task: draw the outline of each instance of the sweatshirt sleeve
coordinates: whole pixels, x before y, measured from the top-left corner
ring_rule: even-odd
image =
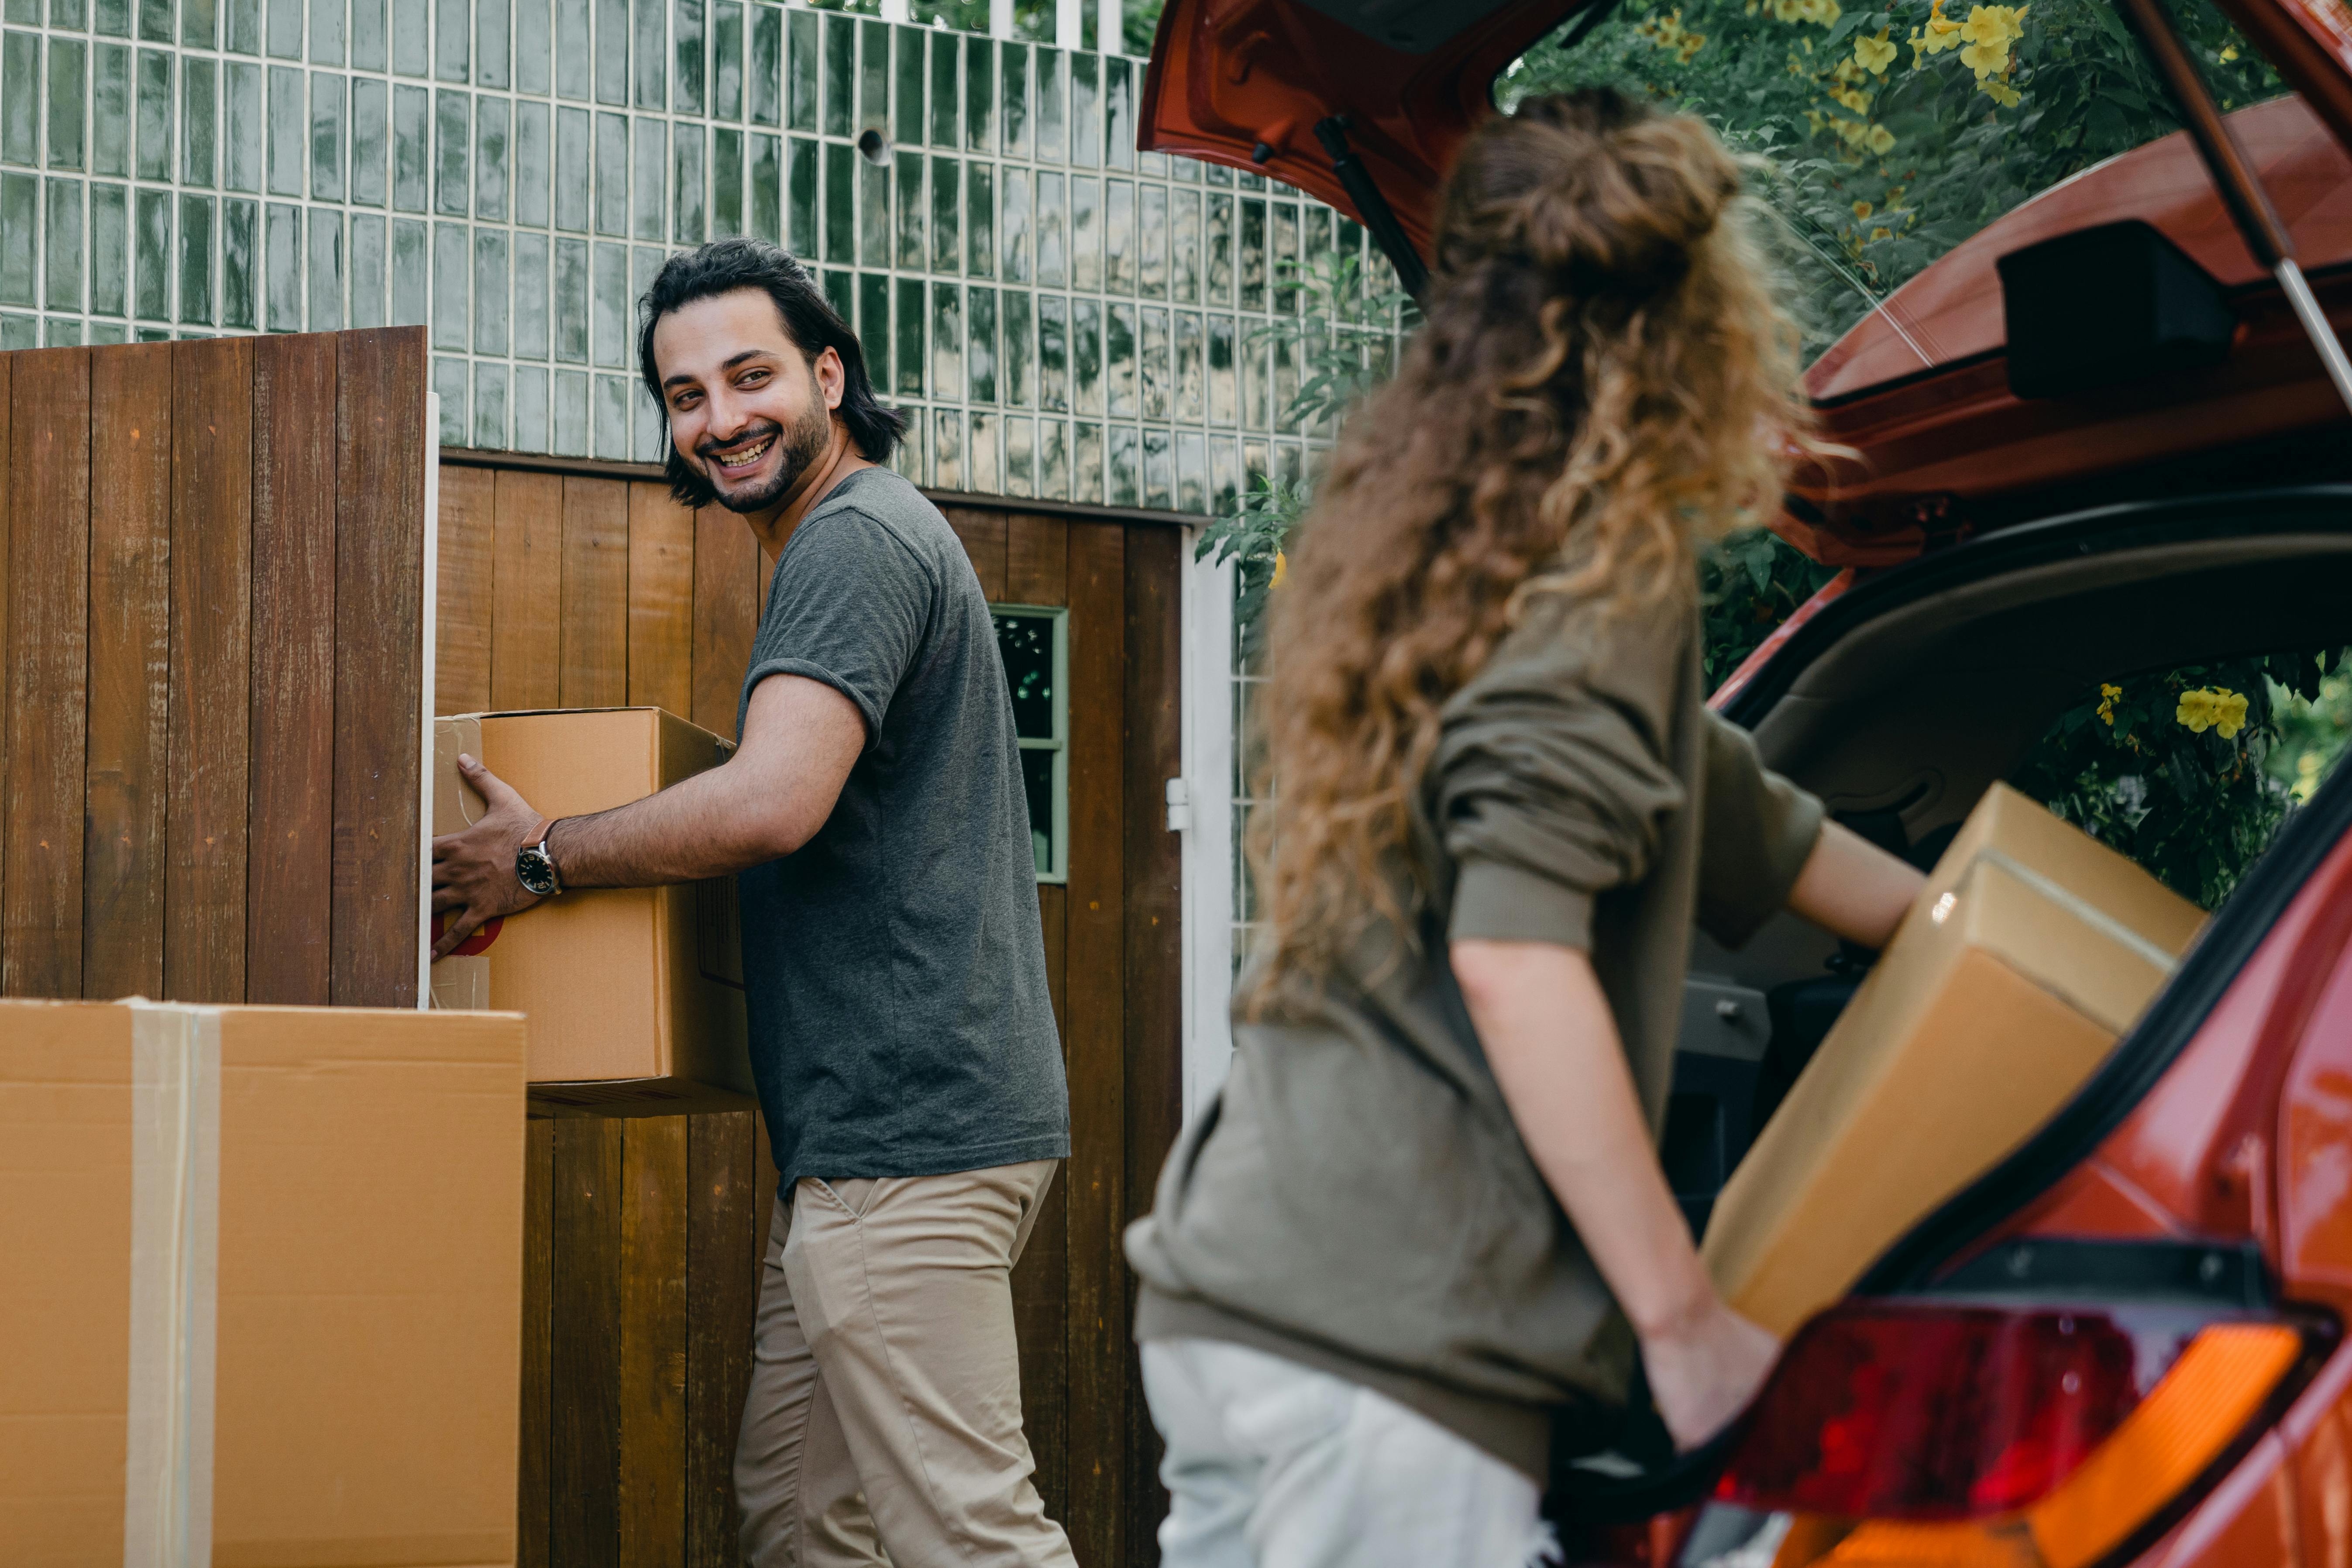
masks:
[[[1725,946],[1739,947],[1788,902],[1789,894],[1820,836],[1825,810],[1821,800],[1763,766],[1748,732],[1709,710],[1706,712],[1706,771],[1697,916],[1699,925]]]
[[[1524,652],[1511,647],[1449,703],[1433,766],[1433,821],[1443,848],[1456,868],[1448,930],[1449,940],[1538,941],[1589,949],[1594,896],[1644,877],[1657,852],[1667,820],[1685,800],[1683,786],[1664,760],[1664,685],[1650,674],[1661,661],[1580,656],[1574,639],[1538,635]]]

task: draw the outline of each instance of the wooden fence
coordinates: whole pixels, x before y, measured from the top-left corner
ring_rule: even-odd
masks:
[[[0,496],[5,707],[0,724],[0,994],[58,997],[144,995],[190,1001],[412,1006],[416,991],[426,440],[424,331],[387,331],[30,351],[0,354]]]

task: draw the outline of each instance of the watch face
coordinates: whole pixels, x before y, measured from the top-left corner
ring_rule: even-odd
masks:
[[[541,896],[551,894],[557,886],[552,862],[541,847],[531,846],[519,851],[517,858],[517,876],[520,884],[527,891]]]

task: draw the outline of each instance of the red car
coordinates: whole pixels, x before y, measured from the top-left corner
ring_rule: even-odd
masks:
[[[2295,94],[2221,116],[2152,0],[2118,0],[2190,128],[2096,166],[2015,208],[1916,276],[1816,361],[1807,383],[1827,435],[1861,461],[1800,471],[1777,529],[1821,562],[1850,568],[1773,636],[1717,696],[1776,766],[1901,848],[1929,850],[2064,709],[2109,679],[2229,658],[2352,645],[2352,380],[2336,334],[2352,317],[2352,14],[2340,0],[2221,0]],[[1584,1560],[1757,1568],[1812,1563],[2085,1568],[2110,1563],[2352,1563],[2352,767],[2322,782],[2241,879],[2144,1016],[2074,1100],[1883,1255],[1849,1297],[1801,1331],[1741,1428],[1706,1453],[1556,1466],[1555,1505]],[[1508,63],[1578,10],[1573,0],[1169,0],[1140,111],[1141,146],[1255,170],[1357,215],[1415,287],[1442,174]],[[2101,327],[2103,288],[2158,276],[2188,280],[2203,349],[2167,361],[2143,330]],[[1818,977],[1827,944],[1785,925],[1735,956],[1701,948],[1694,967],[1756,991]],[[1691,1104],[1724,1091],[1701,1052],[1683,1058]],[[1740,1139],[1710,1144],[1718,1186]],[[1707,1173],[1675,1184],[1703,1211]]]

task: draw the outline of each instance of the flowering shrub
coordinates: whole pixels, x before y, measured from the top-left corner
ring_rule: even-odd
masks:
[[[2163,89],[2107,0],[2035,0],[2019,6],[1925,0],[1849,9],[1839,0],[1682,0],[1677,9],[1641,10],[1631,1],[1591,29],[1570,49],[1578,18],[1520,58],[1496,86],[1504,107],[1532,92],[1605,81],[1702,114],[1732,144],[1769,156],[1776,171],[1764,195],[1786,221],[1788,264],[1806,300],[1814,349],[1824,347],[1891,290],[2001,213],[2075,172],[2177,129]],[[2207,0],[2172,9],[2224,108],[2239,107],[2284,90]]]
[[[2013,784],[2141,864],[2182,895],[2210,909],[2223,900],[2298,799],[2306,796],[2342,747],[2352,721],[2352,680],[2325,678],[2330,657],[2286,653],[2179,668],[2100,683],[2096,695],[2065,709],[2011,774]],[[2315,700],[2334,700],[2334,709],[2315,709]]]

